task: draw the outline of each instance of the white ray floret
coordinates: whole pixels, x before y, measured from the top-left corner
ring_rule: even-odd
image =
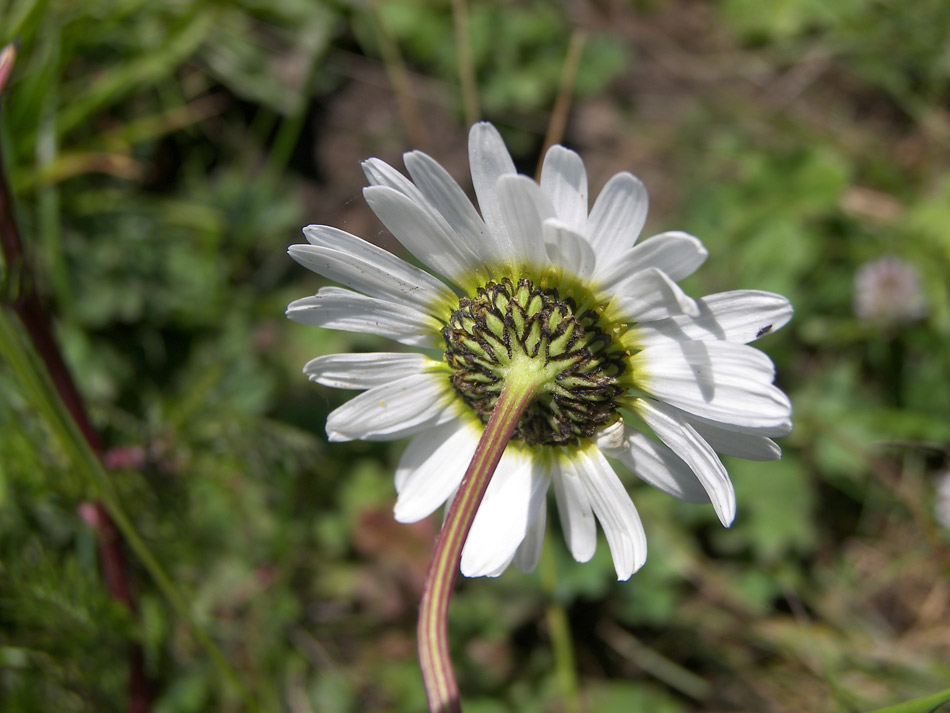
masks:
[[[393,382],[393,374],[409,375],[422,373],[433,366],[432,360],[420,353],[348,353],[329,355],[315,358],[306,364],[303,370],[310,380],[325,386],[343,389],[368,389]]]
[[[395,518],[401,522],[414,522],[428,516],[444,503],[457,488],[478,444],[478,431],[466,424],[453,421],[421,433],[411,441],[401,457],[396,473],[395,480],[398,497],[395,508]]]
[[[426,428],[438,425],[456,417],[456,407],[442,380],[433,374],[421,373],[393,380],[365,391],[331,413],[327,420],[327,433],[331,441],[363,440],[376,441],[393,440],[415,434]]]

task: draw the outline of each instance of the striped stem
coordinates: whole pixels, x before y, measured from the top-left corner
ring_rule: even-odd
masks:
[[[450,598],[459,568],[462,549],[490,480],[525,409],[530,403],[539,385],[538,379],[528,374],[511,374],[501,393],[450,508],[441,532],[425,582],[418,624],[418,649],[424,684],[431,713],[461,713],[461,704],[448,647],[447,618]]]

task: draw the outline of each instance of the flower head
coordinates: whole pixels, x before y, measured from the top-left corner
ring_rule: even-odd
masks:
[[[927,312],[927,305],[921,289],[919,276],[914,267],[896,257],[888,256],[862,265],[855,274],[854,291],[854,312],[861,320],[882,325],[895,325],[912,322],[925,316]]]
[[[708,253],[696,237],[670,231],[637,242],[647,211],[647,191],[631,173],[611,177],[589,210],[587,176],[579,155],[558,145],[545,155],[540,182],[518,174],[497,130],[486,122],[471,127],[468,156],[480,213],[443,167],[418,150],[404,155],[409,178],[376,158],[362,164],[370,184],[363,193],[371,208],[402,245],[435,274],[430,274],[359,238],[325,225],[304,228],[308,243],[288,250],[296,261],[345,287],[328,287],[287,307],[290,319],[321,327],[382,335],[422,351],[411,353],[338,354],[314,359],[303,368],[311,380],[333,387],[365,390],[328,416],[327,431],[331,441],[412,438],[397,467],[395,517],[404,523],[423,519],[453,496],[511,369],[531,369],[543,385],[521,418],[481,504],[462,553],[461,571],[468,576],[498,575],[512,562],[525,571],[537,565],[546,521],[546,495],[552,488],[568,547],[578,561],[590,560],[596,547],[596,521],[604,530],[619,579],[626,579],[646,561],[646,539],[637,511],[608,458],[622,462],[644,481],[676,497],[693,502],[711,502],[724,526],[735,516],[735,491],[716,452],[756,460],[778,459],[781,451],[771,438],[791,431],[789,400],[774,384],[773,362],[747,343],[786,324],[793,312],[785,297],[743,289],[692,300],[676,283],[700,267]]]

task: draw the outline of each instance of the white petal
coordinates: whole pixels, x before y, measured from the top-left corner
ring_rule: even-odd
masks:
[[[504,573],[504,572],[513,561],[516,553],[513,553],[511,557],[510,557],[502,563],[494,570],[485,572],[483,575],[476,575],[479,576],[483,576],[491,578],[497,577]]]
[[[598,430],[595,434],[595,440],[596,444],[603,452],[614,451],[624,446],[627,428],[622,419],[618,419],[613,423]],[[611,452],[607,455],[613,455]]]
[[[604,449],[605,454],[618,459],[641,479],[660,490],[685,501],[695,503],[710,503],[709,497],[691,468],[668,447],[633,428],[627,427],[624,431],[624,438],[621,447],[616,449]]]
[[[528,532],[515,554],[514,563],[519,570],[525,573],[532,572],[537,566],[542,553],[545,537],[547,504],[545,499],[539,503],[536,512],[529,526]]]
[[[386,186],[368,186],[363,191],[365,199],[373,211],[402,245],[426,265],[457,283],[466,283],[483,270],[483,261],[477,257],[470,247],[448,233],[436,220],[426,205],[415,202],[396,190]]]
[[[361,165],[364,173],[371,186],[383,186],[391,188],[401,193],[415,203],[422,205],[428,205],[425,197],[421,190],[411,181],[396,169],[380,159],[376,158],[371,158],[364,161]]]
[[[596,550],[596,523],[588,496],[574,463],[566,459],[561,459],[553,469],[552,478],[561,525],[569,549],[576,562],[586,562],[590,560]]]
[[[443,425],[427,430],[414,438],[403,452],[396,471],[395,480],[398,496],[394,511],[395,519],[400,522],[415,522],[429,515],[442,504],[448,501],[458,487],[474,454],[480,435],[471,425],[458,421],[451,421]]]
[[[387,441],[415,434],[426,428],[443,423],[453,418],[456,413],[454,408],[455,396],[445,374],[423,373],[408,376],[363,392],[329,414],[326,427],[329,440],[333,442],[352,440]]]
[[[546,252],[550,262],[569,273],[583,279],[587,278],[592,274],[596,264],[596,257],[589,243],[585,237],[557,219],[547,219],[542,226],[542,232]]]
[[[656,268],[649,268],[634,273],[615,283],[610,290],[623,314],[628,320],[638,322],[647,322],[665,318],[678,314],[698,314],[695,300],[690,297],[662,271]]]
[[[405,164],[413,180],[431,207],[443,217],[446,223],[473,252],[481,256],[487,241],[493,240],[484,222],[471,202],[458,184],[440,164],[420,150],[404,154]]]
[[[644,186],[636,177],[629,173],[623,172],[612,177],[598,195],[583,232],[590,237],[591,244],[598,259],[598,271],[612,268],[618,257],[622,255],[634,245],[646,219],[648,204],[648,197]]]
[[[427,274],[400,260],[401,265],[393,264],[382,265],[366,261],[335,249],[311,245],[293,245],[287,250],[291,257],[309,269],[328,278],[367,295],[393,302],[409,302],[425,311],[432,310],[434,306],[451,298],[451,293],[441,283],[437,291],[430,291],[424,281],[415,281],[416,273]]]
[[[329,226],[311,225],[303,229],[304,236],[311,245],[334,250],[349,256],[363,263],[368,263],[384,273],[389,273],[408,283],[419,286],[426,292],[438,297],[446,297],[451,298],[454,293],[442,282],[422,269],[408,263],[392,253],[349,233]]]
[[[736,506],[734,489],[725,469],[715,452],[677,410],[651,399],[638,398],[632,404],[637,413],[663,442],[677,455],[689,465],[706,491],[722,524],[728,527],[734,521]]]
[[[661,270],[673,281],[679,281],[693,273],[706,259],[708,252],[698,239],[684,232],[671,231],[648,238],[620,256],[614,266],[606,266],[598,277],[606,289],[615,291],[615,285],[631,274],[651,267]]]
[[[504,236],[506,231],[497,201],[496,190],[498,179],[505,175],[516,174],[515,166],[500,135],[495,127],[486,122],[478,122],[471,127],[469,135],[469,159],[474,188],[482,216],[492,234],[496,236]]]
[[[536,514],[539,504],[543,503],[550,480],[542,469],[534,466],[530,453],[508,448],[503,456],[491,480],[476,515],[462,551],[461,570],[464,575],[470,577],[485,576],[501,572],[512,559],[528,532],[532,519]]]
[[[436,364],[423,354],[411,353],[343,353],[318,357],[308,362],[302,371],[310,380],[329,387],[345,389],[368,389],[394,381],[394,373],[400,377],[421,373]]]
[[[650,394],[686,411],[714,422],[745,428],[776,427],[789,421],[791,406],[786,394],[771,384],[775,367],[767,356],[754,348],[729,342],[713,341],[686,341],[651,346],[635,354],[630,360],[638,387]]]
[[[559,145],[554,145],[548,150],[543,163],[540,181],[541,188],[548,197],[556,212],[558,219],[572,230],[579,232],[583,230],[588,216],[588,185],[586,172],[582,159],[574,152]]]
[[[286,312],[287,317],[294,321],[313,326],[346,331],[381,335],[410,346],[421,346],[437,348],[441,342],[441,323],[413,306],[402,305],[366,296],[341,288],[321,288],[315,296],[296,300],[289,305]]]
[[[505,247],[505,253],[495,257],[507,263],[525,264],[539,268],[546,264],[542,228],[543,221],[554,216],[554,209],[533,180],[525,176],[517,175],[500,177],[496,189],[499,210],[506,227],[509,242]]]
[[[773,441],[764,435],[725,429],[709,422],[687,417],[687,420],[711,447],[718,453],[754,461],[764,461],[779,460],[781,456],[781,448]]]
[[[647,551],[646,537],[637,510],[616,474],[597,448],[578,451],[578,471],[593,510],[605,533],[619,580],[626,580],[645,563]]]
[[[447,235],[455,235],[455,231],[439,211],[430,202],[423,191],[396,169],[378,158],[371,158],[364,161],[361,165],[371,187],[380,186],[395,190],[428,215],[431,220]]]
[[[682,411],[683,416],[692,424],[706,425],[720,430],[772,438],[788,436],[793,430],[790,411],[787,418],[780,422],[769,425],[758,424],[754,425],[739,425],[711,420],[698,415]]]
[[[790,320],[793,310],[787,299],[780,295],[768,292],[751,290],[739,290],[709,295],[697,300],[698,315],[693,316],[675,315],[667,319],[637,325],[637,341],[645,346],[663,338],[705,340],[722,340],[741,343],[747,343],[767,334],[778,330]]]

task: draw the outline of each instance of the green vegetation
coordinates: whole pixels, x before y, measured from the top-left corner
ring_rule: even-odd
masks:
[[[711,257],[685,287],[695,295],[742,287],[786,293],[797,309],[793,322],[762,342],[795,406],[795,428],[778,463],[727,462],[740,502],[735,526],[723,531],[711,509],[682,504],[627,477],[649,537],[649,563],[628,583],[616,583],[605,541],[588,565],[571,561],[555,525],[541,573],[463,582],[451,606],[450,635],[466,712],[750,711],[856,713],[938,693],[950,682],[950,525],[935,516],[938,480],[950,461],[950,3],[817,0],[600,3],[491,0],[471,5],[468,27],[482,112],[504,132],[523,172],[534,173],[574,28],[587,32],[564,141],[584,156],[595,191],[616,170],[635,171],[651,191],[649,230],[685,229],[704,239]],[[461,180],[466,176],[464,116],[450,0],[350,2],[0,0],[0,47],[19,39],[17,63],[0,100],[0,144],[21,235],[55,323],[55,334],[105,447],[114,495],[155,558],[264,711],[420,711],[425,705],[415,654],[415,613],[439,518],[408,527],[392,521],[392,475],[402,444],[325,443],[324,417],[350,394],[310,385],[299,369],[317,354],[380,348],[384,340],[301,327],[282,318],[287,302],[317,290],[318,281],[284,254],[306,223],[330,223],[394,248],[360,197],[359,160],[376,155],[392,162],[419,142]],[[10,359],[0,362],[0,712],[128,711],[130,641],[141,645],[154,713],[247,710],[238,686],[229,684],[140,557],[123,545],[137,610],[132,614],[108,593],[89,509],[100,492]],[[855,278],[862,264],[893,255],[917,271],[928,312],[903,322],[859,319],[853,310]],[[564,699],[564,668],[554,660],[557,611],[571,624],[580,700]],[[4,264],[0,283],[5,300],[23,287],[19,266]],[[408,72],[410,93],[390,89],[400,71]]]

